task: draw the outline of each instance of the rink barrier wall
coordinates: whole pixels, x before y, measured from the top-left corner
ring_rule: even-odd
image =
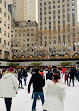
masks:
[[[71,65],[75,65],[76,67],[76,63],[79,62],[79,60],[73,59],[68,59],[70,60],[66,59],[63,60],[57,59],[53,60],[0,60],[1,66],[7,66],[5,67],[9,66],[6,64],[11,62],[14,63],[19,63],[19,66],[32,66],[32,63],[41,63],[42,66],[56,66],[61,65],[62,62],[71,62]]]

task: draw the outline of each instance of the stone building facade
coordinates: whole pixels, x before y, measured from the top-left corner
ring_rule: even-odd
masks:
[[[31,55],[34,56],[35,54],[35,49],[36,51],[35,47],[36,49],[37,39],[37,27],[38,27],[36,22],[28,21],[26,22],[22,21],[24,22],[20,21],[22,22],[16,22],[15,26],[13,28],[12,26],[11,37],[12,38],[11,43],[12,53],[12,57],[15,56],[18,58],[21,58],[19,57],[24,56],[26,58]]]
[[[66,53],[67,53],[71,56],[75,53],[77,53],[77,49],[73,48],[75,47],[74,44],[76,42],[77,38],[76,32],[77,26],[77,0],[38,0],[38,29],[40,32],[39,36],[40,34],[39,45],[41,46],[45,49],[47,54],[54,55],[56,54],[63,55]]]
[[[8,1],[6,0],[0,0],[0,59],[11,59],[11,14],[8,10]]]

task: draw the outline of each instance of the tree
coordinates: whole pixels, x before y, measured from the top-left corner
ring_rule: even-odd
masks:
[[[12,67],[16,68],[15,67],[19,65],[19,63],[14,63],[10,62],[12,63],[7,63],[8,66]]]
[[[71,64],[71,62],[62,62],[61,65],[63,66],[67,66]]]
[[[42,63],[31,63],[32,66],[37,67],[41,66]]]

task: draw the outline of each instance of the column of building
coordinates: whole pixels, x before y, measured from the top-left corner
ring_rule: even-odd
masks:
[[[8,10],[8,1],[6,0],[7,1],[3,0],[0,0],[0,59],[11,59],[11,15],[9,11]]]

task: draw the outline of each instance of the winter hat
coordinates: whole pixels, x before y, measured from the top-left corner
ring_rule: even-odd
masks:
[[[35,69],[35,72],[38,73],[39,71],[39,69]]]
[[[12,68],[9,68],[9,71],[14,71],[14,68],[10,67]]]

